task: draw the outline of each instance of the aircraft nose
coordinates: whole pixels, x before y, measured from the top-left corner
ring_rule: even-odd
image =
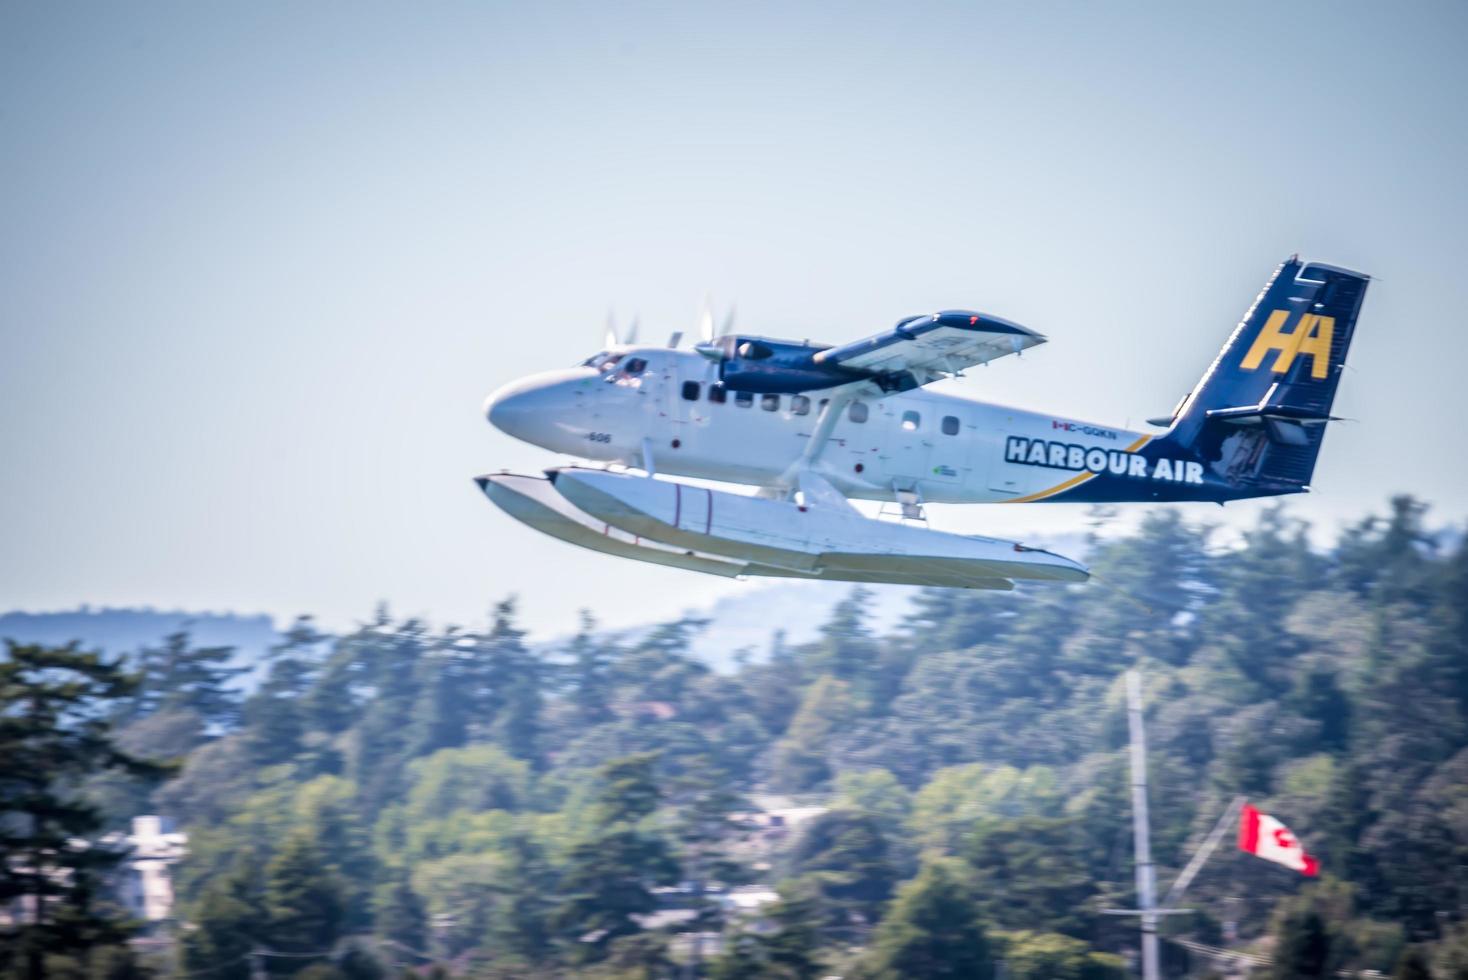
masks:
[[[522,381],[508,384],[489,395],[485,402],[484,409],[487,420],[498,429],[514,437],[524,439],[538,413],[535,403],[534,391],[539,385]]]

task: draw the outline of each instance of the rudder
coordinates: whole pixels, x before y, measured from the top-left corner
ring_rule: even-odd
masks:
[[[1294,256],[1277,269],[1192,393],[1182,402],[1164,441],[1198,455],[1215,474],[1238,488],[1240,497],[1307,490],[1369,279],[1363,274],[1319,263],[1303,264]]]

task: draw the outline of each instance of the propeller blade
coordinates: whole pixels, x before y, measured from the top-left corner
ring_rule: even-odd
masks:
[[[737,304],[732,304],[722,326],[721,335],[728,335],[733,333],[736,317]]]
[[[699,319],[699,336],[704,343],[710,342],[715,338],[711,296],[706,295]]]
[[[624,342],[629,345],[637,343],[637,336],[640,323],[640,318],[634,315],[626,334]]]
[[[677,349],[681,343],[683,336],[683,331],[674,331],[670,337],[667,346],[671,349]]]
[[[618,345],[619,342],[618,335],[614,314],[610,309],[607,314],[604,341],[604,347],[610,348]]]

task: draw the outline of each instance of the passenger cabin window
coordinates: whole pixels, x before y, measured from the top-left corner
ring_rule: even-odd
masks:
[[[915,411],[907,411],[902,414],[901,424],[902,428],[907,431],[916,431],[920,426],[920,414]]]
[[[761,402],[761,406],[763,410],[771,412],[778,411],[780,406],[780,396],[777,394],[767,393],[762,396]]]
[[[810,400],[807,396],[801,395],[794,395],[791,401],[791,411],[794,416],[804,416],[809,414],[810,408]]]
[[[722,404],[726,402],[727,398],[727,389],[721,384],[715,383],[710,386],[708,394],[708,399],[711,403]]]
[[[640,358],[633,358],[628,361],[624,370],[628,376],[636,376],[641,374],[647,368],[647,360]]]
[[[684,381],[681,390],[683,399],[690,401],[698,401],[700,394],[700,383],[696,381]]]
[[[854,423],[863,423],[867,421],[868,417],[868,406],[863,401],[853,401],[848,411],[849,419]]]
[[[959,419],[954,416],[944,416],[941,422],[941,430],[943,434],[952,436],[958,434],[960,427]]]
[[[738,407],[747,408],[752,406],[754,398],[753,393],[745,391],[740,391],[735,393],[735,402]]]

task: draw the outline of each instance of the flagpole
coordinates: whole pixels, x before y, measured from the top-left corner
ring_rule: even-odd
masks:
[[[1143,980],[1160,980],[1157,926],[1158,920],[1156,901],[1156,873],[1150,850],[1150,832],[1147,785],[1146,744],[1143,720],[1140,675],[1134,669],[1126,672],[1126,685],[1130,742],[1130,763],[1135,859],[1135,876],[1140,916],[1142,975]]]

